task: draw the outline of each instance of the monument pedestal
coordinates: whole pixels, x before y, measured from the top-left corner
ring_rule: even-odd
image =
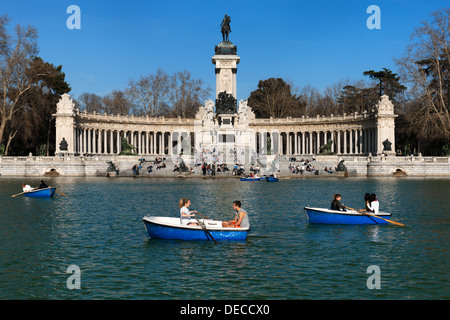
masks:
[[[236,73],[237,73],[237,64],[239,64],[240,58],[236,53],[238,48],[229,41],[219,43],[215,48],[215,54],[212,58],[212,63],[216,65],[215,71],[216,75],[216,100],[218,97],[220,92],[225,92],[232,95],[236,100],[237,98]]]

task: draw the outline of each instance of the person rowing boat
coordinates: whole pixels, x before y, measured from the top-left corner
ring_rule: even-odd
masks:
[[[331,210],[342,211],[346,211],[346,210],[345,206],[341,205],[340,201],[342,197],[340,194],[335,194],[333,199],[331,203]]]
[[[35,189],[41,189],[48,188],[49,186],[45,184],[44,180],[41,180],[40,185]]]
[[[34,188],[31,187],[31,186],[24,183],[22,185],[23,192],[28,192],[33,190]]]
[[[191,217],[195,217],[195,214],[191,214],[193,213],[197,213],[197,211],[196,210],[190,211],[188,209],[190,205],[191,204],[190,199],[183,198],[179,200],[180,216],[180,220],[182,225],[190,225],[194,226],[199,224],[191,221]]]

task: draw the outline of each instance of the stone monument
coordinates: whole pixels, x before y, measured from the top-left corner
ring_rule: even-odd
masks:
[[[56,147],[55,154],[60,154],[62,153],[74,155],[75,137],[75,129],[74,110],[75,104],[70,98],[70,94],[64,93],[57,104],[57,111],[54,115],[56,118]]]
[[[376,105],[377,131],[377,143],[377,154],[394,155],[395,145],[395,118],[398,116],[394,114],[394,106],[387,95],[382,95],[379,101]]]
[[[215,54],[212,58],[212,63],[216,66],[215,70],[216,76],[216,100],[221,92],[225,92],[237,98],[236,76],[237,70],[237,64],[239,64],[240,58],[237,54],[237,46],[230,41],[228,35],[231,31],[230,24],[231,18],[226,15],[221,24],[222,28],[221,30],[223,38],[222,42],[215,46]]]
[[[215,66],[216,82],[216,97],[215,104],[212,100],[207,100],[204,107],[201,107],[196,115],[195,126],[196,135],[201,143],[198,144],[195,149],[203,153],[202,157],[208,154],[213,158],[226,163],[231,164],[236,162],[247,163],[255,151],[250,147],[254,145],[255,131],[249,128],[249,121],[253,120],[255,116],[247,102],[242,100],[237,103],[237,85],[236,81],[237,67],[241,59],[237,54],[237,46],[232,43],[229,39],[230,27],[231,18],[226,14],[221,24],[222,42],[215,46],[215,54],[212,58],[212,62]]]

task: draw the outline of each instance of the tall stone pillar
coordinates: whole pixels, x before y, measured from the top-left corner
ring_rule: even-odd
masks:
[[[236,53],[237,51],[237,46],[233,45],[233,43],[229,41],[224,41],[215,47],[215,54],[212,58],[212,63],[216,65],[216,100],[220,92],[225,92],[232,95],[237,100],[237,87],[236,82],[237,64],[239,64],[240,58]]]
[[[74,110],[75,104],[67,93],[66,93],[61,96],[61,98],[57,104],[57,109],[56,114],[52,114],[56,119],[56,129],[55,154],[62,153],[74,154],[75,152],[76,137],[75,132],[76,125],[75,124],[75,115]],[[61,150],[61,142],[63,142],[63,138],[67,143],[67,150]],[[63,147],[64,149],[64,142]]]
[[[379,101],[376,106],[376,152],[378,154],[395,154],[395,118],[398,116],[394,114],[394,106],[387,95],[382,95]]]

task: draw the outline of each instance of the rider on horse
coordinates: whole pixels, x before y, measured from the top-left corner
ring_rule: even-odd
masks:
[[[223,37],[223,41],[229,41],[229,34],[231,31],[230,25],[231,19],[230,17],[225,14],[225,16],[220,25],[222,28],[221,27],[221,32]]]

